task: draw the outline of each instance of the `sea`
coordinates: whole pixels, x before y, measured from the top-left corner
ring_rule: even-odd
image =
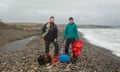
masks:
[[[79,28],[78,31],[82,33],[84,37],[85,38],[91,43],[97,46],[99,46],[111,51],[113,54],[119,57],[120,57],[120,28],[97,28],[93,29],[85,28]]]

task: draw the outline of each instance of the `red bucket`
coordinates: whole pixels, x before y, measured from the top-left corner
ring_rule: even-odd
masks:
[[[73,54],[74,57],[77,58],[79,57],[82,51],[83,47],[83,45],[84,45],[82,40],[78,40],[74,42],[72,46]]]

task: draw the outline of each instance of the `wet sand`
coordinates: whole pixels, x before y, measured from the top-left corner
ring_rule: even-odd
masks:
[[[27,44],[27,48],[12,52],[0,52],[0,72],[120,72],[120,58],[113,55],[110,51],[100,47],[90,44],[87,40],[82,37],[82,39],[83,39],[85,44],[84,47],[83,51],[76,64],[71,64],[73,63],[68,64],[60,63],[60,64],[56,66],[52,66],[51,68],[47,68],[46,66],[40,66],[37,61],[37,57],[41,54],[44,54],[44,42],[40,42],[39,39],[40,38],[37,38],[33,40]],[[64,50],[63,38],[63,30],[59,30],[58,40],[61,52],[62,51]],[[51,46],[50,49],[53,49],[53,46]],[[80,35],[82,36],[82,34]]]

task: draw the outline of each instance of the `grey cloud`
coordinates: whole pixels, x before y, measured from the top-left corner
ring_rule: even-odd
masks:
[[[49,16],[53,15],[54,16],[56,17],[56,23],[67,23],[67,19],[70,15],[71,16],[75,17],[76,23],[81,24],[99,24],[116,25],[120,25],[120,20],[119,22],[120,16],[120,1],[118,0],[0,0],[0,18],[5,21],[10,22],[41,22],[43,23],[47,21]]]

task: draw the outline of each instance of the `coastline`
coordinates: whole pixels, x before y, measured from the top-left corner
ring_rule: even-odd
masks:
[[[0,45],[5,45],[3,44],[9,43],[15,41],[24,39],[30,37],[34,35],[38,35],[41,34],[37,31],[29,31],[19,30],[11,29],[9,30],[0,30],[1,35],[0,38],[1,42],[0,40]]]
[[[102,51],[105,51],[102,53],[108,54],[112,57],[115,57],[120,59],[120,57],[119,57],[116,55],[112,53],[113,52],[103,47],[101,47],[91,43],[90,41],[85,38],[83,33],[79,32],[82,37],[81,39],[84,40],[85,44],[84,46],[87,46],[85,45],[87,44],[91,46],[91,47],[96,48]],[[85,47],[85,48],[86,48],[87,47]]]
[[[111,72],[109,71],[114,72],[120,72],[120,66],[119,68],[120,62],[120,57],[119,57],[115,55],[109,50],[106,49],[102,47],[97,46],[91,43],[86,39],[84,38],[82,33],[80,33],[82,36],[83,41],[84,39],[84,45],[85,43],[83,52],[81,56],[81,57],[84,56],[82,57],[86,56],[86,58],[88,61],[91,60],[89,61],[94,63],[92,64],[97,63],[96,67],[97,65],[98,67],[98,72],[100,71],[101,72]]]
[[[112,52],[103,48],[93,45],[90,43],[84,38],[82,33],[80,33],[81,37],[84,41],[84,48],[82,53],[76,64],[66,64],[60,63],[59,65],[55,66],[51,67],[53,68],[48,69],[44,66],[42,66],[38,65],[37,58],[39,55],[44,53],[44,44],[43,42],[39,42],[39,38],[37,38],[33,40],[27,44],[27,48],[12,52],[6,52],[0,53],[0,71],[11,72],[11,71],[16,72],[27,72],[25,71],[34,72],[50,72],[48,71],[57,72],[88,72],[120,72],[120,58],[112,54]],[[62,35],[63,30],[60,30],[58,39],[59,45],[61,49],[61,51],[64,47]],[[51,47],[52,49],[52,46]]]

